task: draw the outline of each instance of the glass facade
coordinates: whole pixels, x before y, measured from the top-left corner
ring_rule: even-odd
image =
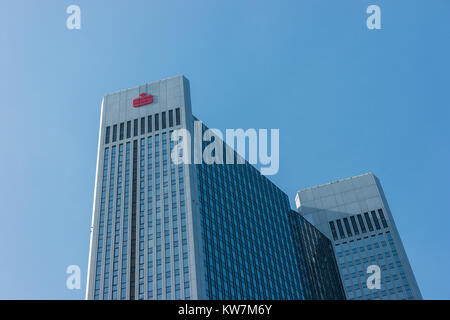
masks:
[[[401,261],[390,230],[382,230],[382,232],[376,232],[368,235],[345,238],[335,242],[336,254],[341,271],[345,288],[349,299],[367,300],[378,299],[400,300],[407,299],[413,300],[414,297],[409,284]],[[378,290],[369,289],[366,282],[367,278],[367,268],[372,265],[380,266],[381,272],[381,288]],[[377,222],[373,224],[378,227],[377,230],[382,229]]]
[[[294,237],[294,241],[297,261],[300,268],[300,274],[305,290],[306,299],[321,300],[345,299],[345,292],[340,278],[339,271],[333,252],[333,246],[330,240],[305,219],[297,212],[291,210],[289,214],[291,229],[291,233]]]
[[[249,164],[239,165],[214,165],[199,165],[198,170],[202,224],[202,234],[208,299],[303,299],[304,295],[297,269],[297,263],[292,250],[293,244],[290,238],[287,214],[289,209],[287,197]]]
[[[328,239],[302,218],[298,213],[291,211],[288,196],[246,161],[244,164],[203,164],[197,165],[203,256],[205,269],[206,299],[345,299],[345,294],[342,287],[331,243]],[[233,153],[234,163],[237,163],[237,154]],[[224,145],[223,154],[225,158],[227,153]]]

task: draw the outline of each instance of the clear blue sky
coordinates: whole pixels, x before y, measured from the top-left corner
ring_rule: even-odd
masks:
[[[296,190],[372,171],[380,178],[424,297],[428,299],[450,298],[450,150],[450,1],[371,0],[237,1],[232,0],[96,1],[29,1],[9,0],[0,3],[0,133],[1,137],[0,180],[0,298],[36,298],[77,299],[84,298],[101,98],[107,93],[182,73],[191,80],[193,112],[212,128],[280,128],[280,171],[272,180],[293,199]],[[65,286],[66,266],[78,264],[83,272],[83,290],[68,291]],[[382,13],[382,30],[370,31],[366,28],[366,7],[371,4],[380,5]],[[71,3],[81,6],[82,29],[78,32],[66,29],[66,9]]]

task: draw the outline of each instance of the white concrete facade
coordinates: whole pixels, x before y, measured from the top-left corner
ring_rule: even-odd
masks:
[[[86,296],[87,299],[200,299],[204,297],[204,283],[198,277],[203,275],[200,234],[193,229],[199,228],[198,212],[196,210],[197,192],[194,167],[188,165],[172,168],[170,161],[170,132],[175,129],[184,128],[191,130],[193,121],[191,109],[189,81],[181,75],[106,95],[102,101],[94,198]],[[153,103],[135,108],[132,102],[143,93],[153,96]],[[135,254],[131,250],[133,232],[135,232]],[[127,137],[127,124],[131,120],[131,135]],[[176,109],[180,112],[180,124],[176,123]],[[159,117],[159,129],[155,129],[155,117]],[[172,114],[172,126],[169,126],[169,110]],[[105,169],[105,152],[108,148],[108,159]],[[130,288],[131,279],[134,270],[134,286]],[[106,141],[106,131],[109,126],[109,142]],[[137,134],[134,133],[135,119],[138,125]],[[115,141],[113,141],[113,129],[116,125]],[[167,126],[162,125],[163,112]],[[133,256],[135,265],[133,269],[130,261]],[[111,158],[113,147],[115,154],[115,161]],[[119,131],[123,123],[123,137]],[[149,120],[152,124],[152,131],[149,130]],[[185,219],[180,213],[185,209]],[[137,230],[133,231],[133,220]],[[163,137],[166,144],[166,150],[163,144]],[[102,213],[104,221],[100,224]],[[138,147],[133,150],[134,142]],[[135,204],[133,209],[133,191]],[[155,150],[158,140],[160,145]],[[103,239],[99,242],[100,233]],[[141,131],[143,122],[145,129]],[[127,149],[129,157],[127,161]],[[155,175],[157,169],[159,174]],[[105,171],[107,176],[103,177]]]

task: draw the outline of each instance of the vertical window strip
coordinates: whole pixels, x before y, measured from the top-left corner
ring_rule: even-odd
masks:
[[[119,140],[123,140],[124,138],[124,123],[120,123],[120,129],[119,136]]]
[[[109,298],[110,272],[111,248],[112,221],[114,205],[114,189],[115,183],[114,179],[115,175],[116,151],[116,146],[113,146],[111,150],[111,166],[109,184],[108,209],[107,214],[106,237],[106,241],[104,271],[103,297],[105,300]]]
[[[133,135],[135,138],[138,134],[138,119],[135,119],[134,122],[133,133]]]
[[[361,230],[362,233],[366,233],[367,231],[363,220],[361,214],[358,214],[357,217]]]
[[[374,222],[377,230],[380,230],[381,228],[375,211],[371,211],[371,215]]]
[[[173,127],[173,110],[169,110],[169,126],[170,128]]]
[[[179,243],[180,239],[179,232],[180,231],[179,224],[180,219],[179,216],[179,210],[177,198],[178,193],[177,190],[177,177],[176,170],[177,166],[169,159],[170,164],[171,178],[171,185],[172,195],[171,199],[172,207],[172,227],[173,229],[172,236],[174,255],[173,267],[174,269],[173,286],[174,298],[177,300],[181,299],[182,295],[181,288],[181,274],[180,267],[181,269],[180,256],[180,247]],[[173,150],[174,146],[174,141],[170,140],[169,141],[170,150]],[[205,254],[205,260],[207,257]]]
[[[162,123],[161,126],[162,124],[162,129],[166,129],[166,112],[162,112],[162,117],[161,121],[162,119]]]
[[[129,216],[129,199],[130,177],[130,142],[127,142],[126,145],[125,168],[125,177],[124,200],[124,209],[123,222],[122,245],[122,269],[121,276],[121,299],[123,300],[127,298],[127,288],[128,254],[128,238]]]
[[[353,226],[353,228],[355,235],[359,235],[359,232],[355,217],[356,216],[351,216],[350,218],[352,226]]]
[[[374,230],[373,226],[370,219],[368,212],[365,212],[364,215],[366,222],[370,232]]]
[[[150,114],[147,119],[147,127],[148,133],[151,133],[152,131],[152,117]]]
[[[330,229],[331,229],[334,240],[338,240],[337,231],[336,233],[335,225],[333,221],[329,221]]]
[[[126,134],[127,139],[131,137],[131,121],[127,121],[127,129],[126,127],[127,131],[127,136]]]
[[[110,126],[108,126],[106,127],[105,140],[105,144],[108,144],[110,140]]]
[[[176,124],[177,126],[180,125],[181,121],[180,108],[176,108]]]
[[[184,292],[184,299],[189,300],[190,298],[190,288],[189,265],[188,259],[189,257],[188,253],[187,240],[187,236],[186,213],[185,200],[184,177],[183,166],[181,163],[178,167],[179,183],[180,207],[181,228],[182,240],[182,245],[183,267]]]
[[[162,299],[162,257],[161,226],[161,187],[160,183],[161,179],[160,174],[160,136],[155,134],[155,144],[154,148],[155,164],[155,204],[155,214],[156,218],[155,233],[155,240],[156,246],[154,251],[155,255],[156,267],[156,299]]]
[[[155,126],[154,127],[155,131],[158,131],[159,129],[159,114],[155,114],[154,116],[155,124],[154,122]]]
[[[145,269],[144,251],[145,247],[144,243],[145,229],[145,170],[145,139],[140,139],[140,181],[139,179],[140,186],[140,192],[139,205],[140,209],[139,218],[139,299],[144,299],[144,279]],[[144,120],[146,118],[141,118]]]
[[[166,132],[161,135],[162,143],[163,167],[163,182],[164,212],[164,241],[165,251],[164,249],[165,256],[164,260],[165,268],[164,266],[165,278],[165,288],[166,294],[165,299],[171,299],[172,295],[172,290],[171,283],[172,285],[171,270],[171,259],[172,255],[170,251],[171,242],[170,239],[169,202],[168,173],[168,163],[167,159],[168,153],[168,136]]]
[[[115,232],[114,233],[113,269],[112,292],[112,299],[115,300],[117,299],[118,284],[119,260],[120,234],[121,205],[122,195],[122,178],[123,156],[123,144],[119,144],[119,155],[117,173],[116,201],[116,208],[114,228]]]
[[[344,223],[345,227],[348,237],[352,237],[352,232],[347,218],[343,218]]]
[[[142,117],[141,120],[141,134],[145,134],[145,117]]]
[[[131,186],[132,190],[131,217],[131,239],[130,248],[131,252],[130,261],[130,300],[135,300],[136,294],[136,249],[137,227],[136,223],[137,195],[137,164],[138,148],[138,141],[134,139],[133,143],[132,158],[132,182]],[[135,123],[138,122],[136,118]],[[135,126],[135,133],[137,130]]]
[[[103,237],[104,229],[105,209],[106,197],[107,183],[107,179],[109,156],[109,148],[106,148],[104,152],[103,169],[102,185],[99,224],[99,231],[97,247],[97,253],[96,270],[94,292],[94,299],[97,300],[100,298],[100,282],[102,261],[103,247]]]
[[[113,131],[112,142],[116,142],[117,138],[117,125],[115,125],[117,124],[113,125]]]
[[[152,137],[148,137],[148,147],[147,149],[148,155],[147,159],[148,163],[147,177],[148,181],[147,185],[148,191],[148,260],[147,264],[148,270],[147,274],[148,276],[147,283],[148,281],[148,286],[147,299],[153,299],[153,243],[154,236],[153,223],[153,160],[153,141]],[[151,123],[151,119],[150,117],[149,123]]]
[[[382,209],[378,209],[378,213],[382,222],[383,227],[386,228],[388,227],[388,225],[384,214]]]
[[[341,238],[345,238],[345,234],[343,229],[342,224],[340,219],[336,220],[336,222],[338,227],[339,233]]]

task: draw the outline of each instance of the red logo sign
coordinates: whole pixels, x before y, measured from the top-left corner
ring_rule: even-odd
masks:
[[[140,98],[137,98],[133,100],[133,106],[134,108],[139,107],[153,103],[153,96],[151,95],[147,95],[146,93],[142,93],[141,95],[140,93]]]

